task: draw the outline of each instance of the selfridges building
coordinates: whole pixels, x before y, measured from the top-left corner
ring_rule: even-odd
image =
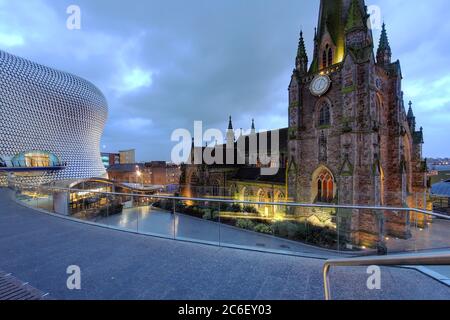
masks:
[[[74,75],[52,69],[7,53],[0,50],[0,185],[5,185],[9,179],[33,183],[45,183],[57,180],[66,180],[104,177],[106,173],[100,157],[100,140],[107,117],[108,108],[106,100],[102,93],[91,83]]]

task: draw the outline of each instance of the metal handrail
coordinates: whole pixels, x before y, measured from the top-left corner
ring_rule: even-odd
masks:
[[[89,193],[122,196],[128,196],[150,198],[168,200],[187,201],[210,202],[214,202],[232,204],[255,205],[282,206],[290,207],[311,208],[345,209],[370,210],[401,212],[411,212],[420,213],[443,219],[450,220],[450,216],[445,215],[421,209],[404,207],[397,207],[365,206],[325,204],[312,204],[288,202],[262,202],[239,200],[212,198],[196,198],[158,195],[147,195],[127,193],[109,192],[103,191],[89,190]],[[82,189],[76,189],[60,187],[42,186],[37,186],[23,185],[27,188],[43,188],[51,190],[74,192],[85,192],[88,190]],[[22,184],[15,184],[20,186]]]
[[[429,265],[450,265],[450,252],[443,253],[436,253],[412,254],[392,255],[393,256],[352,258],[346,259],[333,259],[326,261],[323,267],[324,289],[326,300],[331,300],[331,294],[329,278],[329,272],[332,266],[348,266],[352,267],[363,266],[371,266],[375,265],[380,266],[406,266]]]

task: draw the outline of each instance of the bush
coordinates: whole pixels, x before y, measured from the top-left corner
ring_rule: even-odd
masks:
[[[251,206],[246,206],[243,208],[243,212],[248,213],[255,213],[255,214],[259,213],[257,209],[255,207]]]
[[[247,230],[254,230],[255,225],[254,224],[251,220],[247,219],[238,219],[236,222],[236,227],[241,228]]]
[[[209,209],[204,209],[202,210],[203,214],[203,219],[207,220],[211,220],[212,218],[211,210]]]
[[[261,224],[263,223],[259,224],[254,227],[254,231],[257,232],[265,234],[272,234],[272,230],[270,226],[266,224]]]
[[[294,239],[299,238],[300,230],[301,232],[299,225],[295,223],[284,221],[282,222],[277,222],[272,225],[272,230],[275,235],[285,238]]]
[[[237,204],[234,204],[228,207],[228,211],[238,213],[236,212],[241,212],[242,210],[242,209],[241,205]]]

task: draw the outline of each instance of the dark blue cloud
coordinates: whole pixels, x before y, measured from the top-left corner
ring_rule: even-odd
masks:
[[[205,127],[226,128],[228,115],[233,115],[236,128],[248,128],[254,117],[259,128],[269,129],[287,126],[287,87],[294,62],[299,30],[303,28],[310,56],[312,51],[313,30],[317,22],[319,1],[300,0],[200,0],[138,1],[82,0],[76,1],[82,11],[82,30],[70,31],[66,29],[66,8],[74,2],[62,0],[44,0],[12,1],[0,0],[0,48],[47,65],[77,74],[92,81],[105,93],[110,105],[110,115],[103,140],[106,151],[137,147],[138,160],[169,159],[173,143],[169,140],[173,130],[179,128],[192,129],[194,120],[203,120]],[[450,24],[445,17],[447,0],[428,1],[383,0],[369,3],[380,6],[387,25],[394,57],[401,59],[404,78],[405,99],[413,99],[419,125],[424,125],[426,139],[425,154],[429,156],[448,156],[449,143],[439,139],[448,132],[447,124],[450,119],[449,96],[450,66],[446,63],[449,44],[442,40],[447,38],[450,31]],[[374,37],[377,43],[379,34],[376,30]]]

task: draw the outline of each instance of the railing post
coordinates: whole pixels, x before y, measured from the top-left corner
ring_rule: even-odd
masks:
[[[340,214],[339,216],[340,210],[338,209],[336,209],[337,214],[336,215],[336,222],[337,240],[337,251],[340,252],[340,218],[341,220]]]
[[[218,237],[219,246],[221,246],[221,204],[219,201],[218,206],[218,218],[219,234],[219,239]]]
[[[330,265],[327,263],[326,262],[323,268],[323,276],[324,286],[325,300],[329,301],[330,299],[331,301],[331,293],[330,288],[329,277]]]
[[[173,208],[172,212],[173,228],[173,238],[176,239],[176,232],[177,234],[176,227],[176,204],[175,199],[172,199],[172,208]]]
[[[110,202],[109,197],[107,194],[105,198],[106,200],[106,215],[108,219],[109,217],[109,212]]]
[[[139,226],[140,210],[136,210],[136,232],[139,233]],[[141,200],[140,196],[133,196],[132,199],[132,205],[134,209],[135,198],[137,198],[137,201],[136,208],[139,208],[140,206],[140,200]]]

